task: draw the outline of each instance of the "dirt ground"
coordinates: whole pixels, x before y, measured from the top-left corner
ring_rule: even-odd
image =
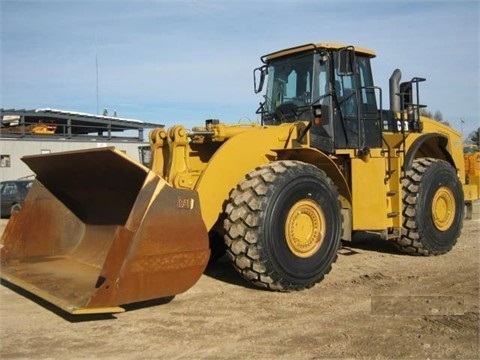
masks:
[[[479,317],[480,253],[480,225],[479,204],[475,204],[474,220],[465,221],[462,235],[453,250],[446,255],[435,257],[414,257],[398,253],[391,243],[364,236],[344,245],[331,273],[320,284],[309,290],[291,293],[274,293],[250,287],[237,275],[225,257],[210,267],[193,288],[169,301],[153,301],[129,307],[125,313],[82,318],[68,316],[43,301],[3,281],[0,287],[0,359],[282,359],[480,359]],[[0,233],[7,221],[0,220]]]

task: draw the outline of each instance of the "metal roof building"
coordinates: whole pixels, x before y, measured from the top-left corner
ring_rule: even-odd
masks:
[[[148,143],[145,139],[148,135],[147,130],[165,126],[161,124],[145,122],[139,120],[108,116],[104,116],[53,109],[2,109],[0,111],[0,180],[10,180],[33,175],[29,168],[21,161],[21,156],[62,151],[78,150],[87,148],[107,146],[114,146],[121,150],[134,159],[145,164],[149,163]]]

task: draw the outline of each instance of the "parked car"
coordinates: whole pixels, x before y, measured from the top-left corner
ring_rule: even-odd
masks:
[[[10,181],[6,181],[0,182],[0,199],[1,207],[0,211],[1,217],[10,217],[12,213],[17,212],[21,209],[21,205],[25,198],[34,180],[12,180]]]

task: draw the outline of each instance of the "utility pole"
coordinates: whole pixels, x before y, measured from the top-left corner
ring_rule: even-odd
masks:
[[[99,100],[98,83],[98,56],[96,53],[96,113],[98,116],[99,112]]]
[[[96,114],[99,115],[99,90],[98,71],[98,54],[97,39],[95,36],[95,57],[96,75]]]
[[[464,142],[463,137],[463,129],[464,119],[462,116],[460,120],[461,124],[461,135],[462,143]]]

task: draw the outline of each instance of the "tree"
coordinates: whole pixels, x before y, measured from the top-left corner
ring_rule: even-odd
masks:
[[[433,118],[438,121],[443,123],[444,122],[443,118],[443,114],[439,111],[437,110],[434,115]]]
[[[480,128],[476,128],[478,129],[474,131],[469,134],[467,138],[467,141],[472,142],[470,143],[477,145],[479,148],[480,146]]]
[[[434,114],[425,108],[424,108],[420,110],[420,115],[423,116],[433,119],[439,122],[448,126],[450,126],[449,122],[443,119],[443,115],[438,109]]]

